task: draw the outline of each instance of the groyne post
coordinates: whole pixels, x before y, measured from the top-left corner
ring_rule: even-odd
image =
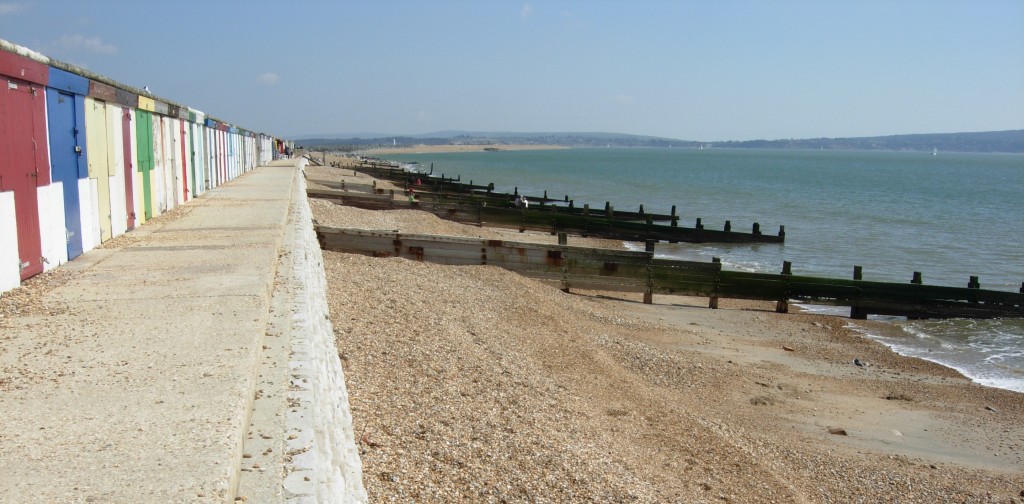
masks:
[[[856,266],[855,264],[853,272],[853,279],[856,280],[862,280],[862,267],[860,266]]]
[[[653,304],[653,278],[650,260],[647,261],[647,285],[644,293],[643,304]],[[651,254],[650,258],[653,258],[656,242],[656,240],[650,239],[645,240],[645,251]],[[648,222],[650,222],[650,217],[648,217]]]
[[[922,276],[921,272],[914,271],[916,272],[913,272],[913,276],[911,282],[913,284],[923,284]]]
[[[776,309],[776,313],[788,313],[788,286],[782,299],[777,300]],[[785,277],[785,281],[787,285],[792,274],[791,269],[792,264],[791,261],[784,261],[781,274]]]
[[[727,220],[726,220],[724,228],[724,232],[731,232],[731,221]]]
[[[718,293],[719,287],[718,285],[719,281],[716,275],[716,278],[714,292],[709,299],[709,309],[719,309],[719,298]],[[712,263],[721,263],[721,259],[718,257],[712,257]]]

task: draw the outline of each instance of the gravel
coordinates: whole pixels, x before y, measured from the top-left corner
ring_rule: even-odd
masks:
[[[688,329],[637,315],[635,299],[598,293],[569,294],[492,266],[444,266],[399,259],[324,252],[331,315],[346,376],[367,491],[374,502],[1024,502],[1024,479],[1021,475],[823,442],[827,435],[801,432],[785,417],[793,403],[780,383],[776,392],[759,392],[762,402],[754,401],[746,386],[771,377],[764,364],[747,364],[705,353],[677,349],[713,342],[696,322]],[[857,344],[868,360],[898,367],[919,361],[901,358],[844,328],[844,321],[830,317],[777,315],[766,304],[723,302],[723,309],[699,312],[741,332],[753,332],[765,346],[788,345],[825,366],[845,358],[836,349]],[[484,237],[506,232],[453,224],[419,211],[365,211],[312,200],[316,221],[333,226]],[[888,394],[959,394],[959,384],[909,384],[894,377]],[[937,366],[916,368],[923,380],[939,381],[956,374]],[[1021,399],[1007,392],[998,407],[1019,411]],[[875,386],[884,397],[886,386],[851,381],[851,387]],[[1020,421],[1014,418],[1005,431],[1018,436]],[[511,233],[539,240],[555,237]]]

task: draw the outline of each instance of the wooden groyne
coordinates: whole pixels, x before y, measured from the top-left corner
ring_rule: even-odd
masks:
[[[776,311],[787,313],[790,301],[851,307],[851,318],[865,318],[870,314],[905,316],[909,318],[977,318],[1024,317],[1024,288],[1018,293],[980,289],[977,277],[972,277],[967,288],[924,285],[918,273],[910,284],[793,275],[788,261],[780,274],[754,273],[723,270],[720,261],[702,262],[659,259],[654,257],[654,241],[647,241],[647,251],[627,251],[569,246],[565,234],[559,234],[559,245],[398,233],[394,231],[372,231],[316,226],[318,240],[322,249],[386,257],[391,256],[450,265],[495,265],[564,289],[583,289],[644,293],[645,303],[652,303],[654,293],[708,297],[710,308],[717,308],[719,298],[776,301]]]
[[[520,195],[517,187],[513,193],[495,193],[493,184],[479,185],[445,177],[434,177],[408,172],[392,165],[381,163],[362,163],[353,170],[408,187],[418,198],[417,202],[388,201],[384,199],[348,194],[354,191],[364,192],[368,188],[323,181],[312,181],[332,188],[336,191],[310,189],[310,196],[344,201],[348,205],[371,209],[398,208],[418,208],[447,219],[487,226],[573,233],[583,236],[635,241],[655,241],[698,243],[784,243],[786,230],[782,225],[776,235],[762,233],[759,223],[753,223],[749,232],[734,230],[729,220],[721,230],[706,228],[698,217],[693,227],[679,226],[679,217],[674,206],[669,214],[646,213],[642,204],[637,212],[617,210],[607,201],[603,209],[591,209],[587,203],[579,208],[567,194],[562,198],[550,198],[547,194],[532,196],[524,195],[532,204],[527,208],[517,207],[512,201]],[[374,187],[369,192],[394,198],[394,194]]]

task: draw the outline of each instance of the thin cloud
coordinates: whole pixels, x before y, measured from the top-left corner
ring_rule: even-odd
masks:
[[[0,16],[14,14],[24,10],[27,8],[25,5],[17,3],[0,3]]]
[[[268,72],[258,76],[257,81],[264,84],[273,86],[279,82],[280,78],[278,74],[272,72]]]
[[[96,54],[114,54],[118,52],[118,48],[114,45],[103,42],[99,37],[88,37],[78,34],[72,35],[63,35],[58,39],[57,44],[61,48],[72,51],[83,51]]]
[[[528,3],[524,3],[522,8],[520,14],[521,19],[527,19],[532,16],[533,12],[532,6]]]

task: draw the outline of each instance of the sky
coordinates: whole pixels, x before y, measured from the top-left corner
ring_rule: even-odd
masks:
[[[42,53],[205,112],[242,127],[283,137],[360,134],[406,135],[448,130],[499,132],[611,132],[705,141],[866,136],[1024,129],[1024,0],[711,1],[572,1],[434,0],[430,1],[106,0],[0,0],[0,38]]]

